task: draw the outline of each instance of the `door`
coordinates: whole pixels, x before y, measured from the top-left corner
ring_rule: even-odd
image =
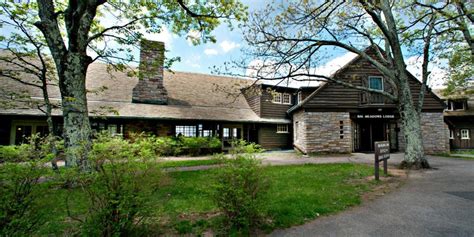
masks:
[[[242,139],[242,125],[236,125],[228,124],[224,124],[222,127],[222,142],[223,150],[227,150],[232,147],[232,142],[235,140]]]
[[[358,134],[357,142],[359,146],[358,151],[366,152],[370,152],[374,151],[374,142],[379,141],[385,141],[387,137],[386,128],[386,124],[380,121],[372,120],[370,121],[362,121],[358,123],[358,126],[356,126],[357,131],[354,133]]]

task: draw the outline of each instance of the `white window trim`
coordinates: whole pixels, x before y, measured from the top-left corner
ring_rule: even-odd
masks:
[[[282,93],[278,92],[273,92],[272,95],[272,102],[277,104],[281,104],[282,103],[283,97]],[[276,98],[279,98],[279,100],[276,100]]]
[[[464,140],[470,139],[469,130],[470,129],[461,129],[460,131],[461,139]],[[466,133],[464,133],[468,136],[463,136],[463,131],[466,131]]]
[[[281,103],[283,104],[287,104],[291,105],[292,101],[291,94],[287,93],[282,93],[281,96]],[[284,96],[287,95],[289,99],[289,102],[287,103],[284,102]]]
[[[302,99],[302,93],[300,90],[297,94],[297,104],[301,103]]]
[[[32,128],[31,134],[36,134],[37,132],[37,127],[40,126],[48,126],[46,122],[42,121],[34,120],[14,120],[11,122],[10,133],[10,145],[15,145],[16,133],[16,127],[19,126],[31,126]]]
[[[448,100],[448,105],[446,110],[449,111],[462,111],[466,110],[466,104],[463,100],[462,105],[462,109],[454,109],[454,101],[450,100]]]
[[[288,124],[277,124],[276,133],[287,133],[285,134],[289,133],[289,131]],[[280,129],[283,128],[285,129]]]
[[[454,139],[454,131],[451,129],[449,129],[449,139]]]
[[[379,76],[369,76],[368,79],[368,83],[367,87],[370,89],[371,89],[373,88],[370,88],[370,79],[374,78],[378,78],[381,79],[382,89],[377,91],[384,91],[384,82],[383,77]],[[376,90],[378,89],[373,89],[375,90]]]

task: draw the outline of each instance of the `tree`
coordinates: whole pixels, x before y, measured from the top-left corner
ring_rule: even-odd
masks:
[[[441,52],[440,57],[448,61],[448,77],[446,83],[446,87],[443,91],[443,96],[457,96],[464,93],[474,93],[470,87],[469,81],[474,77],[474,71],[473,67],[474,61],[474,43],[471,26],[474,24],[474,10],[473,3],[469,1],[447,1],[442,3],[430,2],[416,2],[416,8],[429,9],[439,20],[439,24],[435,31],[435,35],[441,38],[440,43],[449,46],[446,48],[441,46],[439,51]]]
[[[387,0],[380,1],[364,1],[348,2],[328,1],[321,3],[313,1],[303,1],[278,4],[269,4],[266,9],[252,14],[246,29],[244,37],[249,46],[245,53],[253,60],[258,59],[260,62],[249,67],[247,61],[237,63],[236,67],[243,67],[247,70],[251,69],[256,79],[275,80],[284,80],[289,79],[301,81],[308,80],[328,81],[368,92],[380,94],[396,102],[401,116],[402,128],[405,135],[406,145],[404,164],[407,167],[419,168],[430,167],[424,155],[420,122],[424,93],[430,72],[427,67],[433,58],[432,52],[435,36],[434,32],[441,23],[434,13],[433,9],[423,8],[424,14],[420,15],[414,13],[415,2],[397,3]],[[327,53],[327,48],[335,48],[354,53],[368,61],[381,72],[393,91],[378,91],[319,74],[315,69]],[[405,54],[404,49],[421,56],[423,62],[422,67],[422,91],[417,101],[413,100],[409,84],[410,76],[406,69]],[[365,50],[369,45],[374,53],[370,53]]]
[[[4,65],[0,72],[0,76],[13,80],[23,85],[39,89],[42,93],[43,101],[31,100],[29,93],[23,96],[19,96],[19,100],[14,101],[13,103],[19,102],[20,99],[32,104],[38,109],[44,112],[48,126],[48,133],[53,136],[55,130],[52,117],[52,110],[54,105],[50,100],[48,90],[48,86],[54,84],[56,78],[54,74],[54,68],[53,63],[47,52],[47,47],[43,38],[38,34],[34,30],[33,22],[34,18],[31,11],[19,5],[15,7],[5,3],[0,3],[0,14],[5,17],[0,19],[1,26],[6,30],[11,30],[10,34],[0,37],[1,48],[4,50],[0,56],[0,60]],[[16,93],[9,91],[2,94],[11,94],[11,97],[17,97],[10,93]]]
[[[133,60],[130,56],[131,48],[142,36],[140,29],[144,29],[148,32],[155,33],[160,32],[163,27],[169,26],[173,33],[180,34],[198,30],[201,34],[200,39],[194,39],[194,43],[216,41],[210,32],[220,24],[222,18],[231,25],[232,20],[242,20],[245,16],[245,7],[240,3],[234,0],[224,1],[209,1],[204,4],[196,2],[166,0],[158,1],[82,0],[57,1],[49,0],[38,0],[34,2],[19,3],[31,9],[37,9],[38,20],[33,24],[42,32],[55,65],[62,102],[61,103],[64,121],[64,133],[66,153],[66,166],[78,165],[82,170],[89,170],[87,154],[91,146],[91,130],[88,115],[85,81],[87,69],[90,64],[97,60],[102,60],[113,64],[116,69],[123,69],[125,64]],[[108,25],[102,25],[101,21],[106,17],[117,18],[119,23]],[[107,47],[113,43],[120,45],[120,47]],[[11,5],[20,4],[15,1],[8,1]],[[93,59],[91,52],[97,55]]]

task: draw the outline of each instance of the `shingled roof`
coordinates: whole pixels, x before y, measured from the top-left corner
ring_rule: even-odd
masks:
[[[239,90],[253,82],[252,81],[240,78],[181,72],[164,72],[164,85],[168,93],[168,105],[159,105],[132,103],[132,90],[138,81],[138,77],[129,77],[126,72],[107,71],[107,65],[100,63],[94,63],[89,66],[87,74],[88,103],[91,116],[97,115],[93,111],[103,111],[100,116],[111,117],[161,119],[203,120],[270,123],[291,123],[286,119],[275,119],[261,118],[254,113]],[[0,77],[0,89],[10,91],[27,91],[34,98],[41,99],[42,95],[40,90],[20,84],[9,79]],[[9,115],[43,115],[39,109],[17,108],[10,109],[1,109],[0,114]],[[48,90],[53,101],[59,101],[60,95],[57,86],[53,86]],[[54,115],[61,115],[61,110],[55,110]],[[109,111],[103,110],[104,106],[113,109]]]

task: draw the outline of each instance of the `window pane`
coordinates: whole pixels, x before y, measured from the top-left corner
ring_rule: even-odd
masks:
[[[282,94],[280,93],[274,93],[272,94],[273,98],[273,102],[276,103],[281,103],[282,99]]]
[[[175,129],[175,132],[176,136],[182,136],[191,137],[195,137],[196,135],[196,126],[187,126],[177,125]]]
[[[228,128],[224,128],[223,131],[223,137],[225,138],[229,138],[230,134],[230,129]]]
[[[377,77],[370,77],[369,80],[369,88],[372,89],[379,90],[383,90],[382,79],[383,78]]]
[[[291,95],[289,94],[285,94],[287,93],[283,94],[283,103],[286,104],[290,104],[291,102]]]

